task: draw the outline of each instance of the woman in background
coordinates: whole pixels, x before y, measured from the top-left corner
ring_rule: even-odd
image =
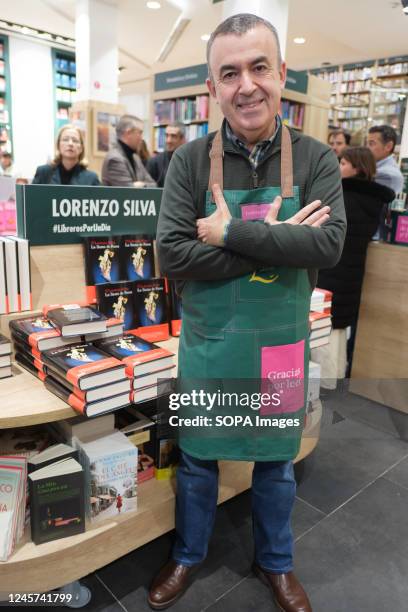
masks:
[[[137,152],[145,168],[147,165],[147,161],[151,158],[151,154],[149,150],[145,141],[145,140],[143,140],[142,139]]]
[[[58,134],[56,142],[56,153],[53,162],[49,164],[38,166],[32,184],[79,185],[101,185],[96,173],[87,169],[87,163],[84,157],[84,143],[81,131],[75,125],[67,124],[61,128]]]
[[[365,266],[367,247],[378,226],[380,214],[384,204],[391,202],[396,197],[392,190],[375,182],[376,164],[371,151],[366,147],[350,147],[343,151],[340,158],[340,166],[347,222],[347,231],[341,259],[334,268],[320,270],[317,283],[318,288],[327,289],[333,292],[332,309],[332,331],[329,344],[311,351],[311,359],[321,365],[322,388],[336,389],[337,379],[345,378],[347,363],[350,371]],[[348,351],[346,329],[351,326],[351,333]]]

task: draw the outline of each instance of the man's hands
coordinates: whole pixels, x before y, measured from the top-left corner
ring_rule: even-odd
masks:
[[[225,229],[231,219],[231,215],[228,208],[219,185],[215,184],[213,187],[213,194],[216,206],[216,211],[208,217],[196,221],[198,238],[203,242],[210,245],[219,247],[224,246],[224,235]],[[320,227],[329,219],[330,207],[326,206],[321,207],[321,200],[316,200],[302,208],[294,215],[285,221],[278,221],[277,218],[282,202],[282,198],[278,195],[271,205],[268,213],[264,220],[266,224],[273,225],[284,223],[295,225],[307,225],[313,227]]]
[[[214,184],[212,190],[216,206],[216,210],[213,214],[206,218],[200,219],[196,222],[197,228],[198,238],[204,243],[214,246],[224,246],[224,234],[225,228],[231,219],[231,215],[227,205],[223,196],[222,190],[218,184]]]
[[[265,224],[276,225],[274,224],[286,223],[294,225],[308,225],[314,227],[319,227],[329,219],[330,207],[326,206],[319,208],[321,205],[321,200],[316,200],[302,208],[294,215],[285,221],[278,221],[277,218],[282,202],[282,198],[278,195],[274,200],[267,215],[264,220]]]

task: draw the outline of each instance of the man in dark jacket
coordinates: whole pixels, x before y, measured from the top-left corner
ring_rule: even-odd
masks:
[[[182,146],[173,155],[166,178],[157,233],[158,252],[162,274],[178,281],[183,301],[183,319],[179,353],[179,375],[182,384],[200,376],[204,382],[222,379],[233,390],[237,380],[286,379],[302,388],[303,383],[295,378],[302,371],[307,379],[310,295],[316,279],[316,268],[335,265],[341,253],[346,227],[338,161],[329,147],[282,125],[278,112],[287,70],[281,56],[276,30],[267,20],[243,13],[227,19],[215,29],[207,45],[208,86],[225,116],[221,131]],[[293,540],[289,521],[296,493],[292,461],[299,451],[300,437],[285,434],[285,439],[265,439],[274,427],[268,427],[256,438],[241,430],[236,437],[231,428],[217,439],[202,425],[190,434],[180,431],[181,458],[177,473],[176,539],[171,558],[151,584],[148,601],[152,609],[163,609],[175,603],[188,587],[194,571],[205,558],[215,517],[218,491],[218,459],[255,461],[252,485],[255,553],[254,572],[269,588],[280,609],[286,612],[311,612],[311,604],[293,572]],[[291,410],[286,403],[283,410],[304,419],[304,394],[302,390]],[[186,408],[193,414],[193,403]]]
[[[185,143],[185,129],[184,124],[177,122],[173,122],[168,125],[165,130],[165,134],[166,150],[163,152],[149,159],[147,163],[147,169],[152,178],[156,181],[158,187],[163,187],[169,164],[175,150],[180,146]]]
[[[130,115],[123,115],[116,126],[117,142],[107,154],[104,160],[102,168],[102,181],[104,185],[113,186],[144,188],[142,187],[157,187],[155,183],[145,168],[140,158],[136,153],[142,139],[143,133],[143,124],[137,117]]]

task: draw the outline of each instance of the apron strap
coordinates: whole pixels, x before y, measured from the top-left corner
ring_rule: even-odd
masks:
[[[286,125],[282,125],[281,134],[281,198],[289,198],[293,197],[293,170],[292,147],[290,132]]]
[[[222,133],[220,129],[216,134],[213,140],[211,149],[209,154],[210,160],[210,172],[209,179],[208,190],[211,191],[214,184],[218,184],[223,191],[223,150]]]
[[[282,198],[288,198],[293,197],[293,171],[292,148],[290,133],[286,126],[282,124],[281,133],[281,194]],[[221,190],[223,190],[223,152],[222,133],[220,129],[214,137],[209,155],[210,159],[210,173],[209,177],[208,190],[212,192],[212,186],[216,183],[220,185]]]

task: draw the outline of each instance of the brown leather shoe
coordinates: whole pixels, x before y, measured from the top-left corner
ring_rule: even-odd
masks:
[[[159,572],[152,582],[148,596],[148,603],[151,608],[155,610],[162,610],[167,608],[174,604],[184,593],[190,585],[192,576],[198,568],[199,564],[189,567],[180,564],[171,559]]]
[[[295,576],[293,572],[281,574],[274,574],[267,571],[254,563],[253,570],[256,576],[265,584],[269,587],[272,592],[275,602],[281,612],[312,612],[312,607],[305,591]]]

